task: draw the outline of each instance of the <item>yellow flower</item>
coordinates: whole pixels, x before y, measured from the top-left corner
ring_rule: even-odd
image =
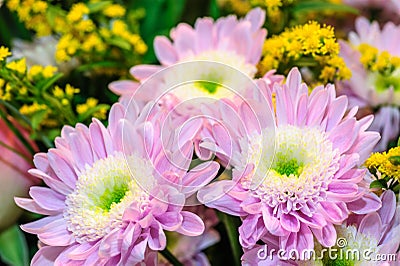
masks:
[[[89,14],[89,8],[83,3],[78,3],[73,5],[67,16],[67,20],[71,22],[76,22],[83,18],[84,15]]]
[[[75,94],[79,93],[81,91],[79,90],[81,89],[75,88],[69,84],[67,84],[65,88],[65,91],[68,96],[71,97]]]
[[[88,19],[80,21],[75,25],[76,30],[80,31],[81,32],[92,32],[96,27],[92,20]]]
[[[10,10],[14,11],[19,7],[20,3],[20,1],[18,0],[10,0],[8,1],[7,2],[7,6]]]
[[[39,65],[34,65],[31,67],[30,68],[28,72],[28,79],[32,80],[33,79],[41,73],[42,73],[43,69],[43,66]]]
[[[112,33],[116,34],[114,35],[123,36],[127,31],[127,26],[124,21],[119,20],[115,20],[112,27]]]
[[[146,53],[148,48],[146,44],[142,41],[139,41],[135,46],[135,50],[138,54],[142,54]]]
[[[43,1],[35,1],[32,5],[32,10],[37,13],[43,13],[47,10],[48,4],[47,6],[47,2]]]
[[[350,77],[351,73],[345,64],[343,60],[339,55],[339,45],[335,37],[333,26],[321,25],[314,21],[311,21],[306,24],[289,28],[280,34],[267,39],[264,44],[263,49],[263,57],[258,66],[260,75],[264,75],[268,71],[272,69],[278,69],[284,72],[289,70],[283,68],[289,65],[307,66],[313,71],[315,71],[316,78],[323,83],[335,81],[337,79],[345,79]]]
[[[51,66],[48,66],[44,67],[42,74],[43,74],[44,78],[49,78],[53,76],[56,71],[57,73],[57,67],[53,66],[49,65]]]
[[[374,169],[384,175],[395,178],[400,181],[400,165],[396,163],[395,162],[393,158],[397,158],[400,157],[400,147],[394,147],[396,148],[392,148],[387,152],[378,153],[374,153],[365,161],[365,166],[370,169]]]
[[[24,74],[26,70],[26,59],[24,58],[14,61],[12,61],[6,65],[7,68],[15,71],[19,73]]]
[[[118,17],[122,17],[125,15],[126,11],[124,7],[118,4],[113,4],[107,7],[103,10],[103,14],[109,17],[113,17],[111,18]]]
[[[61,98],[60,99],[64,97],[64,92],[59,86],[55,86],[53,91],[53,95],[57,98]]]
[[[21,114],[26,115],[31,115],[39,111],[46,110],[49,108],[44,104],[39,104],[36,102],[35,101],[32,105],[28,105],[24,104],[19,110]]]
[[[0,61],[2,61],[7,57],[11,55],[12,53],[10,52],[8,47],[1,46],[0,49]]]

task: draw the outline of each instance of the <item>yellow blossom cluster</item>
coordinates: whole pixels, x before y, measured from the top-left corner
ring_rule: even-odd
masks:
[[[391,148],[388,152],[374,153],[366,160],[365,165],[368,169],[372,169],[377,171],[383,175],[394,178],[400,181],[400,147],[394,147],[396,148]]]
[[[3,61],[6,57],[11,56],[11,52],[10,52],[8,47],[0,46],[0,61]]]
[[[377,48],[365,43],[363,43],[359,45],[358,44],[357,49],[361,54],[360,58],[360,62],[369,70],[375,72],[375,71],[379,72],[384,75],[391,74],[396,68],[400,67],[400,57],[393,56],[387,51],[380,52]]]
[[[27,67],[25,58],[16,59],[7,61],[6,57],[12,55],[7,48],[1,46],[0,51],[4,56],[0,63],[0,99],[8,104],[18,110],[20,114],[30,120],[33,130],[39,130],[43,133],[46,130],[56,130],[65,124],[74,124],[87,121],[93,116],[101,119],[105,119],[109,106],[105,104],[99,104],[97,99],[89,98],[85,104],[77,105],[75,97],[81,90],[67,83],[64,88],[54,83],[63,75],[58,72],[57,66],[50,66],[34,65]]]
[[[280,34],[267,39],[264,44],[263,49],[263,57],[258,67],[261,75],[272,69],[277,69],[279,73],[285,73],[293,66],[307,67],[316,72],[316,78],[322,83],[332,82],[336,80],[347,79],[351,77],[351,73],[345,64],[344,60],[339,55],[339,45],[336,39],[333,27],[325,25],[321,25],[315,21],[311,21],[306,24],[289,28]]]
[[[23,22],[28,29],[35,31],[38,36],[45,36],[51,34],[51,27],[47,21],[46,14],[48,10],[48,4],[46,1],[36,0],[28,0],[24,1],[16,0],[11,0],[7,2],[7,6],[11,11],[16,11],[19,19]]]
[[[98,100],[90,97],[90,98],[87,99],[85,103],[77,105],[76,110],[79,115],[83,115],[92,109],[97,108],[95,107],[99,106],[99,109],[92,113],[93,117],[101,119],[105,119],[108,108],[107,106],[100,106],[98,104]]]
[[[32,30],[39,36],[54,34],[60,36],[59,41],[56,47],[55,57],[58,62],[65,62],[70,60],[74,57],[79,58],[82,63],[92,63],[97,60],[105,61],[110,60],[115,61],[128,60],[127,65],[132,66],[139,56],[144,54],[147,50],[147,47],[140,35],[136,33],[137,27],[129,27],[123,16],[127,16],[126,9],[121,5],[106,1],[101,1],[91,0],[87,2],[80,2],[72,4],[68,10],[62,9],[60,5],[54,4],[50,2],[34,0],[9,0],[7,6],[10,10],[17,13],[21,21],[25,24],[27,28]],[[6,51],[0,50],[0,59]]]
[[[268,22],[269,21],[276,22],[282,18],[282,12],[283,8],[293,4],[297,0],[226,0],[224,4],[226,5],[236,13],[240,15],[245,15],[252,8],[257,6],[263,8],[266,12]]]

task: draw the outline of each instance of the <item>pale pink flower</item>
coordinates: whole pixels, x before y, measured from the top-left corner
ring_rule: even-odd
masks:
[[[366,68],[360,61],[361,55],[357,48],[360,44],[367,44],[378,49],[378,53],[387,52],[392,56],[400,57],[400,49],[397,44],[400,40],[400,26],[396,26],[391,22],[386,23],[381,30],[376,21],[371,23],[365,18],[361,17],[356,20],[356,32],[349,33],[349,42],[341,41],[341,54],[352,73],[351,79],[347,81],[337,82],[338,90],[340,94],[346,94],[349,98],[349,107],[358,106],[364,109],[369,109],[375,113],[375,118],[371,125],[370,130],[374,130],[380,132],[383,137],[376,147],[376,151],[381,151],[386,150],[389,141],[398,139],[400,131],[400,113],[399,109],[400,105],[400,69],[395,69],[388,75],[383,75],[377,71],[372,71]]]
[[[228,66],[242,73],[249,78],[253,78],[257,70],[256,65],[260,59],[263,45],[266,35],[266,30],[261,28],[265,18],[265,12],[258,8],[249,12],[245,18],[239,19],[232,15],[214,21],[210,18],[200,18],[195,23],[194,28],[183,22],[170,31],[171,40],[164,36],[157,36],[154,41],[155,53],[161,65],[140,65],[132,67],[129,73],[140,82],[135,82],[126,80],[113,82],[109,86],[112,91],[121,96],[121,101],[125,101],[135,94],[136,98],[146,102],[152,100],[173,86],[180,80],[205,80],[218,83],[216,86],[203,83],[192,83],[181,87],[171,92],[161,102],[167,106],[174,105],[181,101],[194,98],[207,97],[217,99],[228,97],[232,97],[234,93],[219,84],[240,89],[240,85],[244,82],[240,75],[233,75],[223,67]],[[185,65],[177,71],[169,71],[147,89],[140,91],[140,84],[157,72],[169,66],[196,61],[210,61],[218,63],[200,66],[195,64]]]
[[[381,206],[377,196],[369,192],[369,183],[364,180],[366,170],[358,168],[369,155],[379,138],[379,133],[366,131],[373,119],[371,115],[358,121],[355,117],[358,108],[353,108],[346,115],[347,101],[346,96],[336,97],[335,89],[332,85],[315,87],[310,94],[307,86],[301,82],[301,75],[296,68],[289,73],[285,85],[274,83],[273,87],[269,86],[261,79],[258,83],[271,109],[275,112],[276,128],[262,126],[268,123],[269,115],[263,117],[257,109],[251,110],[245,106],[239,107],[236,115],[241,119],[232,119],[232,115],[227,115],[227,108],[221,109],[221,116],[229,132],[223,134],[222,127],[218,124],[212,125],[214,143],[205,143],[201,145],[214,151],[220,159],[232,168],[232,180],[225,180],[214,182],[199,191],[198,197],[205,205],[242,218],[243,222],[239,229],[241,246],[245,249],[252,249],[266,234],[278,238],[278,247],[287,250],[293,249],[302,250],[314,247],[314,238],[325,247],[334,245],[337,235],[334,225],[341,224],[348,216],[350,212],[367,213],[375,210]],[[276,104],[272,102],[275,94]],[[239,128],[240,123],[245,127]]]
[[[184,139],[180,139],[182,144],[179,150],[169,142],[163,143],[159,121],[164,112],[150,111],[151,103],[141,113],[133,103],[126,107],[116,103],[111,110],[107,128],[96,119],[87,127],[79,123],[75,128],[66,125],[62,130],[61,137],[55,139],[55,147],[46,153],[40,153],[34,156],[35,169],[30,170],[31,174],[42,179],[48,187],[31,187],[29,194],[32,198],[16,198],[16,203],[24,209],[48,216],[37,221],[23,225],[22,230],[39,236],[41,247],[32,260],[32,265],[134,265],[144,259],[146,249],[153,250],[163,250],[167,244],[164,230],[180,232],[185,235],[194,236],[202,234],[204,230],[204,224],[198,216],[182,209],[187,198],[196,192],[197,188],[209,182],[217,173],[219,166],[214,162],[200,165],[188,171],[191,156],[192,152],[192,144]],[[168,128],[166,134],[173,132],[172,128]]]

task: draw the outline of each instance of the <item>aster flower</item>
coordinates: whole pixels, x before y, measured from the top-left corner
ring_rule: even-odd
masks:
[[[368,213],[380,207],[380,199],[369,191],[369,183],[364,180],[366,169],[358,169],[379,139],[379,133],[365,131],[372,121],[372,115],[356,121],[355,114],[358,108],[353,108],[346,116],[347,97],[336,97],[335,89],[332,85],[315,87],[310,94],[307,85],[301,83],[301,75],[296,68],[289,73],[285,85],[274,83],[273,87],[268,87],[261,79],[259,85],[266,96],[270,109],[274,111],[276,128],[261,126],[269,122],[254,120],[250,109],[240,108],[237,114],[247,130],[235,130],[239,121],[223,120],[230,130],[230,140],[227,134],[214,134],[214,145],[202,144],[212,148],[222,160],[229,159],[228,163],[232,169],[232,180],[225,180],[214,182],[198,192],[198,197],[205,205],[242,218],[242,224],[239,229],[241,246],[245,249],[251,249],[266,233],[278,238],[278,247],[286,250],[295,249],[299,251],[314,247],[314,238],[324,246],[329,247],[335,243],[337,235],[334,225],[342,223],[348,216],[350,212],[361,213]],[[213,132],[221,133],[220,125],[214,124]]]
[[[375,118],[370,128],[381,133],[382,138],[376,148],[377,151],[382,151],[386,149],[389,141],[397,138],[400,132],[400,114],[399,110],[400,102],[400,94],[399,90],[400,82],[399,74],[400,68],[400,49],[394,44],[400,37],[400,28],[389,21],[381,30],[377,22],[370,23],[366,18],[359,17],[356,21],[356,32],[349,33],[349,43],[341,41],[341,55],[352,72],[352,78],[348,81],[338,82],[339,93],[348,95],[350,107],[357,105],[364,109],[368,109],[375,114]]]
[[[155,54],[162,65],[142,65],[134,66],[130,71],[133,77],[142,83],[156,72],[170,66],[185,62],[200,61],[216,62],[220,64],[211,64],[201,67],[195,64],[185,65],[176,71],[169,71],[149,90],[144,90],[138,98],[146,102],[154,99],[155,95],[159,96],[173,85],[176,85],[177,78],[188,80],[205,80],[216,83],[194,83],[183,86],[173,91],[167,101],[180,102],[192,98],[207,97],[218,99],[232,96],[232,92],[223,88],[220,83],[230,87],[240,88],[244,86],[234,85],[243,82],[237,75],[232,75],[226,69],[226,65],[239,71],[251,78],[257,73],[256,65],[260,59],[262,48],[266,35],[266,30],[261,28],[265,18],[265,12],[259,8],[251,10],[244,19],[239,20],[233,15],[221,18],[214,22],[211,18],[201,18],[196,21],[194,28],[184,23],[179,24],[176,28],[172,29],[170,35],[172,42],[166,36],[159,36],[154,39]],[[133,94],[137,93],[140,83],[126,80],[113,82],[109,86],[112,91],[121,96],[121,100],[130,98]]]
[[[400,206],[396,205],[396,197],[393,191],[387,190],[381,194],[382,207],[378,210],[364,215],[358,215],[354,214],[350,215],[347,221],[338,228],[338,236],[346,240],[344,248],[342,247],[344,252],[350,249],[356,249],[360,251],[360,259],[348,257],[349,258],[338,258],[345,262],[352,261],[354,266],[363,265],[396,265],[397,252],[400,244],[400,239],[398,236],[400,232]],[[390,259],[384,260],[382,255],[386,255],[389,259],[389,255],[394,256]],[[376,258],[381,258],[381,261],[376,261]]]
[[[182,210],[186,198],[192,195],[201,182],[209,182],[218,172],[218,163],[210,163],[197,166],[188,172],[190,159],[186,159],[192,152],[191,144],[184,139],[179,140],[185,143],[179,151],[162,142],[159,120],[162,112],[149,112],[151,105],[141,112],[133,103],[126,108],[116,103],[111,110],[107,129],[96,119],[87,127],[79,123],[75,128],[64,126],[60,137],[55,140],[55,148],[45,153],[40,153],[34,156],[35,169],[30,170],[31,174],[42,179],[49,187],[31,187],[29,194],[32,198],[16,198],[16,203],[24,209],[48,216],[37,221],[23,225],[22,230],[39,236],[40,248],[32,260],[32,265],[68,265],[132,265],[143,260],[147,248],[151,250],[163,250],[167,244],[164,230],[175,231],[185,235],[194,236],[202,234],[204,230],[204,224],[198,216],[190,212]],[[170,127],[165,133],[174,131]]]
[[[1,184],[0,191],[0,199],[1,203],[0,208],[0,232],[16,221],[21,214],[21,209],[16,206],[14,200],[14,196],[25,196],[32,185],[38,184],[40,180],[27,174],[27,170],[33,166],[28,162],[32,156],[25,146],[21,142],[10,128],[9,128],[4,119],[0,119],[0,141],[2,145],[0,147],[1,154],[0,159],[0,165],[2,172],[0,179]],[[29,135],[26,129],[24,129],[14,121],[13,122],[14,126],[18,129],[25,138],[29,140]],[[31,146],[37,148],[33,141],[29,141]],[[10,146],[13,150],[6,148]]]
[[[335,246],[336,252],[329,253],[322,250],[324,249],[319,244],[315,249],[315,257],[309,260],[302,261],[294,259],[288,260],[281,259],[277,253],[278,247],[277,237],[263,236],[263,240],[267,243],[265,246],[257,245],[250,249],[245,251],[242,259],[244,265],[288,265],[311,266],[336,265],[352,265],[356,266],[379,265],[395,265],[399,254],[396,254],[400,244],[400,239],[397,237],[400,232],[400,206],[396,205],[396,196],[392,191],[388,190],[381,195],[382,207],[378,210],[364,215],[350,214],[348,219],[340,225],[336,226],[338,236],[338,240]]]

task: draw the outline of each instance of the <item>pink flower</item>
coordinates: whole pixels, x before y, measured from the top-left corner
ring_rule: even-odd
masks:
[[[366,18],[359,17],[356,21],[356,32],[349,33],[349,43],[341,41],[341,55],[352,72],[352,78],[348,81],[339,82],[338,87],[339,93],[349,96],[349,103],[350,107],[357,105],[364,109],[368,108],[375,111],[375,118],[369,129],[381,132],[382,138],[376,148],[379,152],[386,149],[389,141],[398,138],[400,131],[400,113],[399,109],[400,103],[400,68],[396,62],[393,66],[390,62],[391,58],[400,57],[400,50],[398,46],[394,44],[400,40],[400,27],[388,22],[381,30],[377,22],[370,23]],[[369,60],[370,67],[365,67],[369,57],[374,58],[372,53],[375,48],[378,57],[385,53],[389,57],[387,62],[382,65],[384,60],[379,61],[379,64]],[[365,52],[359,52],[364,49]]]
[[[239,20],[233,15],[219,19],[215,22],[210,18],[201,18],[196,21],[194,28],[184,23],[179,24],[176,28],[172,29],[170,35],[172,41],[164,36],[155,37],[154,44],[155,52],[161,65],[140,65],[132,67],[130,72],[135,79],[139,80],[139,83],[127,80],[114,82],[109,85],[110,89],[121,97],[122,102],[130,99],[132,95],[145,102],[153,100],[172,87],[181,79],[194,80],[205,80],[218,83],[216,84],[194,82],[176,89],[163,98],[163,104],[169,106],[191,98],[208,97],[218,99],[232,96],[232,92],[224,88],[220,84],[242,88],[236,84],[244,82],[236,75],[232,75],[224,67],[228,66],[243,73],[252,79],[257,71],[256,66],[261,56],[262,48],[266,35],[266,29],[261,29],[265,18],[265,12],[258,8],[249,12],[245,18]],[[204,61],[204,60],[218,63],[199,66],[198,64],[184,65],[178,71],[169,71],[147,89],[139,90],[140,84],[157,72],[171,66],[187,62]]]
[[[14,200],[14,196],[25,196],[27,193],[30,186],[40,183],[39,180],[29,175],[27,171],[33,166],[29,162],[31,155],[24,145],[20,141],[7,125],[2,118],[0,121],[0,141],[4,144],[16,150],[15,152],[3,146],[0,146],[1,155],[0,166],[2,170],[1,176],[0,199],[1,204],[0,209],[0,232],[15,222],[21,213],[21,209],[16,206]],[[28,132],[16,123],[14,123],[26,139],[29,139]],[[37,148],[33,141],[28,141],[36,150]]]
[[[243,106],[239,107],[237,115],[241,120],[234,119],[230,116],[223,118],[230,134],[220,134],[222,127],[218,124],[212,125],[214,143],[201,144],[215,151],[218,157],[232,168],[232,180],[218,181],[199,191],[198,197],[205,205],[242,218],[243,222],[239,229],[241,246],[245,249],[252,249],[266,234],[277,238],[278,247],[285,250],[296,249],[300,251],[314,246],[314,238],[324,246],[329,247],[335,243],[337,235],[334,225],[339,224],[346,220],[350,212],[367,213],[375,210],[381,206],[379,198],[369,191],[369,183],[363,180],[366,170],[358,168],[368,156],[379,138],[379,133],[366,131],[372,120],[372,115],[356,121],[355,115],[357,108],[352,108],[346,116],[347,100],[346,96],[336,97],[335,89],[332,85],[315,87],[310,95],[307,86],[301,82],[301,75],[296,68],[289,73],[285,85],[274,83],[273,87],[268,87],[262,79],[258,83],[275,115],[275,126],[264,127],[268,123],[269,116],[257,109],[252,110]],[[222,118],[227,112],[226,108],[221,110]],[[238,127],[240,123],[244,124],[244,128]],[[252,111],[259,115],[255,117]]]
[[[34,156],[35,169],[30,170],[31,174],[42,179],[49,187],[31,187],[29,194],[32,198],[16,198],[16,203],[24,209],[48,216],[39,220],[22,226],[23,231],[38,235],[41,247],[32,260],[32,265],[118,265],[134,265],[144,259],[146,248],[150,250],[163,250],[167,244],[164,230],[175,231],[185,235],[194,236],[202,234],[204,230],[204,224],[198,216],[190,212],[182,210],[186,199],[194,193],[203,182],[208,183],[216,174],[219,167],[217,163],[202,164],[187,171],[192,153],[191,143],[184,139],[177,140],[182,144],[180,151],[167,142],[163,142],[159,121],[164,112],[150,111],[151,104],[140,112],[134,104],[124,107],[116,103],[111,110],[107,129],[95,118],[88,128],[80,123],[76,127],[64,126],[60,137],[55,140],[55,148],[45,153],[40,153]],[[165,134],[171,134],[173,128],[167,128]]]
[[[347,240],[344,249],[359,249],[362,253],[360,254],[365,254],[369,257],[361,256],[359,261],[354,265],[396,265],[397,252],[400,245],[400,238],[398,237],[400,232],[400,207],[396,202],[396,196],[391,189],[382,193],[381,197],[382,207],[377,211],[362,215],[353,214],[349,216],[348,220],[338,229],[339,236]],[[378,262],[374,260],[378,254],[382,260]],[[395,258],[388,259],[390,254]],[[386,256],[387,259],[383,259],[382,255]],[[370,251],[369,253],[363,252],[367,250]],[[373,259],[371,262],[369,258]]]

